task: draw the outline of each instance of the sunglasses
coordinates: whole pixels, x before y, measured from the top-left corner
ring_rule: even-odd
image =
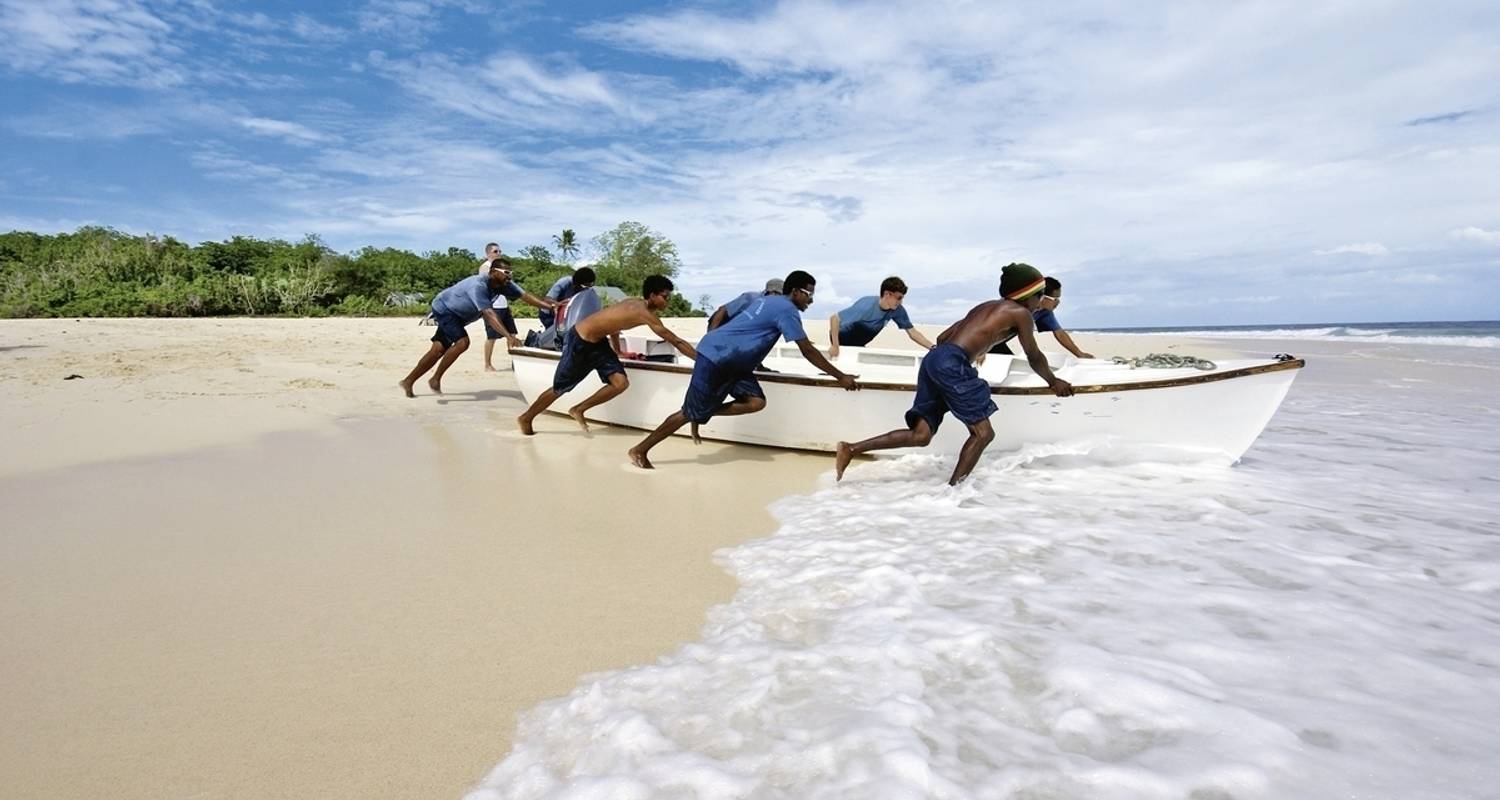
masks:
[[[799,287],[793,290],[795,292],[802,292],[810,299],[812,299],[814,295],[814,290],[810,290],[802,287]]]

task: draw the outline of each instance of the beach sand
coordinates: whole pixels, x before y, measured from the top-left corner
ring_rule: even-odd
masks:
[[[673,439],[655,451],[656,473],[627,468],[624,453],[641,433],[600,427],[586,436],[563,417],[543,417],[534,440],[513,433],[522,401],[501,346],[495,356],[501,372],[483,372],[480,339],[447,375],[444,395],[405,399],[396,385],[424,350],[431,331],[410,319],[0,320],[0,500],[7,521],[0,542],[0,683],[0,765],[8,797],[458,797],[506,754],[518,713],[573,688],[583,673],[648,662],[697,636],[707,606],[727,600],[736,587],[710,559],[714,550],[771,533],[770,501],[812,489],[832,465],[828,456]],[[1165,351],[1223,358],[1229,347],[1168,337],[1075,336],[1099,356]],[[910,346],[904,335],[887,329],[876,346]],[[702,320],[680,320],[673,327],[696,339]],[[827,326],[808,320],[816,342]]]

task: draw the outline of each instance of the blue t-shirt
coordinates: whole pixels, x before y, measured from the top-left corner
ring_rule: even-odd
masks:
[[[732,319],[741,313],[753,302],[766,295],[762,292],[749,291],[741,294],[724,305],[726,314],[725,321]]]
[[[913,327],[903,306],[898,306],[888,311],[880,308],[878,296],[867,296],[857,301],[848,308],[839,312],[839,344],[851,346],[864,346],[874,339],[889,321],[894,321],[900,329],[907,330]]]
[[[495,293],[490,290],[487,275],[475,275],[464,279],[442,291],[432,300],[431,309],[434,315],[443,314],[454,316],[466,325],[480,319],[483,310],[491,308],[494,298],[498,294],[514,300],[522,296],[524,290],[514,281],[508,282]]]
[[[555,282],[546,293],[546,297],[559,302],[569,299],[583,291],[583,287],[575,287],[572,276],[564,276]],[[539,309],[538,314],[539,319],[544,326],[549,327],[555,323],[556,315],[554,311],[547,309]]]
[[[784,296],[771,295],[758,298],[731,321],[706,334],[696,347],[699,355],[723,367],[740,368],[753,371],[782,337],[789,342],[808,338],[801,323],[800,311],[790,299]]]
[[[1046,309],[1039,309],[1033,312],[1034,326],[1037,332],[1054,332],[1063,329],[1052,310]],[[1004,344],[1013,339],[1018,335],[1016,331],[1012,330],[996,344]]]

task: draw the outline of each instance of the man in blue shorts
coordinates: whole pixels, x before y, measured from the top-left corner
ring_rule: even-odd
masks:
[[[449,287],[435,297],[431,305],[431,312],[437,327],[429,350],[400,384],[407,397],[414,397],[413,387],[416,381],[436,364],[438,368],[428,384],[434,393],[441,394],[441,378],[448,368],[469,347],[469,338],[465,326],[483,317],[487,326],[503,330],[502,323],[492,306],[495,295],[503,295],[510,299],[520,299],[539,308],[556,307],[554,302],[533,295],[511,280],[510,262],[502,256],[492,261],[488,274],[470,276]]]
[[[670,301],[674,287],[669,278],[655,274],[644,280],[641,299],[624,300],[589,315],[568,331],[551,388],[543,392],[517,419],[519,428],[524,435],[534,435],[533,420],[561,396],[576,387],[591,371],[596,372],[605,385],[568,412],[584,431],[588,431],[586,411],[628,390],[629,382],[614,345],[622,331],[642,325],[646,326],[690,359],[697,358],[693,347],[666,328],[657,315]]]
[[[938,336],[938,343],[921,362],[914,405],[906,414],[906,427],[852,444],[840,441],[836,451],[836,480],[841,479],[854,455],[875,450],[928,445],[947,412],[967,425],[970,434],[961,451],[949,482],[952,486],[966,478],[995,434],[988,418],[998,409],[991,398],[991,386],[979,376],[972,363],[1003,337],[1014,330],[1034,371],[1047,382],[1053,393],[1061,398],[1073,395],[1072,385],[1054,376],[1035,342],[1031,313],[1039,307],[1045,282],[1040,272],[1030,265],[1014,263],[1003,268],[1000,290],[1003,299],[982,303]]]
[[[763,296],[728,323],[707,334],[699,341],[693,374],[681,410],[671,415],[655,430],[629,452],[631,463],[643,469],[653,469],[647,454],[653,447],[688,423],[693,423],[696,440],[696,427],[714,417],[756,413],[766,406],[765,394],[752,373],[781,338],[796,343],[804,357],[816,367],[835,378],[844,389],[853,391],[859,388],[854,379],[835,368],[809,341],[801,323],[801,314],[813,301],[816,283],[810,274],[799,270],[791,273],[784,281],[785,296]]]
[[[711,331],[721,326],[735,317],[752,303],[766,296],[774,296],[783,294],[783,280],[779,278],[774,278],[767,281],[764,291],[760,292],[749,291],[737,296],[717,309],[710,317],[706,329]]]
[[[570,276],[559,278],[548,290],[545,296],[554,302],[554,307],[595,285],[597,278],[595,271],[589,267],[580,267]],[[557,322],[555,312],[550,308],[539,311],[538,318],[544,329],[551,327]]]
[[[486,324],[485,328],[487,336],[484,348],[484,370],[489,371],[496,371],[492,361],[495,342],[501,338],[507,339],[509,347],[519,347],[521,343],[517,336],[518,330],[509,307],[508,299],[503,292],[493,298],[492,306],[504,329],[497,329]],[[486,275],[494,261],[503,257],[498,243],[490,242],[485,247],[485,260],[479,264],[477,275]]]
[[[1040,305],[1033,313],[1033,320],[1036,331],[1040,332],[1044,331],[1053,333],[1059,344],[1076,357],[1082,359],[1093,359],[1093,355],[1083,351],[1075,344],[1068,333],[1063,328],[1054,313],[1061,301],[1061,284],[1059,280],[1050,276],[1045,278],[1045,286]],[[1015,336],[1013,332],[989,349],[988,353],[1014,355],[1008,345],[1009,340]]]
[[[865,346],[877,336],[888,322],[894,321],[900,329],[905,330],[912,341],[927,349],[932,349],[933,345],[925,336],[915,329],[902,305],[908,287],[898,276],[885,279],[880,285],[880,296],[869,296],[862,298],[830,318],[830,357],[838,358],[841,346]]]

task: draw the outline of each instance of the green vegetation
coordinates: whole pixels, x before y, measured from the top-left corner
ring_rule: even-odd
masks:
[[[108,228],[84,227],[71,234],[46,235],[20,231],[0,234],[0,317],[206,316],[217,315],[406,315],[423,313],[434,294],[476,271],[480,256],[461,247],[418,254],[400,249],[367,247],[350,254],[337,253],[311,234],[297,243],[241,237],[191,246],[172,237],[132,236]],[[593,240],[600,285],[617,286],[634,296],[647,274],[677,275],[681,268],[674,243],[637,222],[625,222]],[[574,267],[554,262],[548,248],[534,244],[512,256],[515,280],[538,296]],[[703,316],[681,293],[681,288],[664,314],[676,316]],[[571,259],[579,249],[571,229],[556,239],[564,259]],[[512,304],[516,316],[535,316],[535,309],[524,304]]]

